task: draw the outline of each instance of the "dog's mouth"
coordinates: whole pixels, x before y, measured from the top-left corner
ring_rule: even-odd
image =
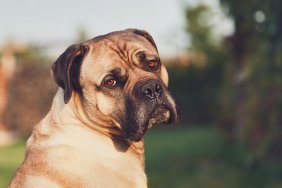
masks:
[[[148,128],[150,128],[157,124],[167,124],[175,121],[177,118],[176,109],[175,111],[173,107],[171,107],[164,105],[159,105],[154,108],[153,108],[152,112],[146,117],[150,117],[148,119],[140,123],[138,123],[133,126],[134,124],[135,123],[127,124],[132,126],[126,127],[126,132],[125,130],[126,136],[127,138],[132,141],[138,141],[142,139]]]
[[[163,106],[159,106],[161,107],[158,107],[153,111],[150,119],[149,120],[148,124],[148,128],[151,128],[153,125],[158,124],[168,123],[170,119],[171,114],[169,109]]]

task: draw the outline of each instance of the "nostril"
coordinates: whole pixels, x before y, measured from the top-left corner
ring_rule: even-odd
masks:
[[[162,89],[160,84],[156,84],[155,89],[156,93],[162,92],[161,91]]]
[[[145,91],[145,95],[151,98],[153,97],[153,92],[151,88],[146,88]]]

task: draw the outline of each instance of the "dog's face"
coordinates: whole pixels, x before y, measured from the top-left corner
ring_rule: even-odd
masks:
[[[138,141],[142,139],[147,129],[157,123],[168,123],[174,121],[177,117],[175,104],[167,89],[168,81],[168,77],[166,69],[161,63],[156,46],[152,38],[147,32],[133,29],[110,33],[93,39],[80,44],[73,45],[64,52],[53,65],[53,76],[58,85],[64,89],[64,99],[66,104],[71,98],[73,92],[78,93],[81,99],[81,104],[84,112],[89,119],[97,124],[109,124],[120,131],[125,138],[131,141]]]

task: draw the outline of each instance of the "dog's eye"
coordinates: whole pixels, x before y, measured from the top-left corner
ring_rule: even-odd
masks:
[[[159,62],[157,61],[149,61],[148,64],[147,64],[150,71],[156,71],[159,67]]]
[[[114,79],[110,79],[106,81],[107,86],[108,86],[112,87],[116,85],[117,81]]]

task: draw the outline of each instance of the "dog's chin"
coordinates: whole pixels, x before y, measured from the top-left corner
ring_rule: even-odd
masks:
[[[155,107],[148,116],[148,119],[139,125],[137,129],[132,129],[129,131],[128,131],[126,136],[128,140],[135,142],[142,140],[147,130],[157,124],[167,124],[172,122],[176,120],[177,117],[175,112],[171,106],[171,108],[168,106],[161,105],[156,107]]]

